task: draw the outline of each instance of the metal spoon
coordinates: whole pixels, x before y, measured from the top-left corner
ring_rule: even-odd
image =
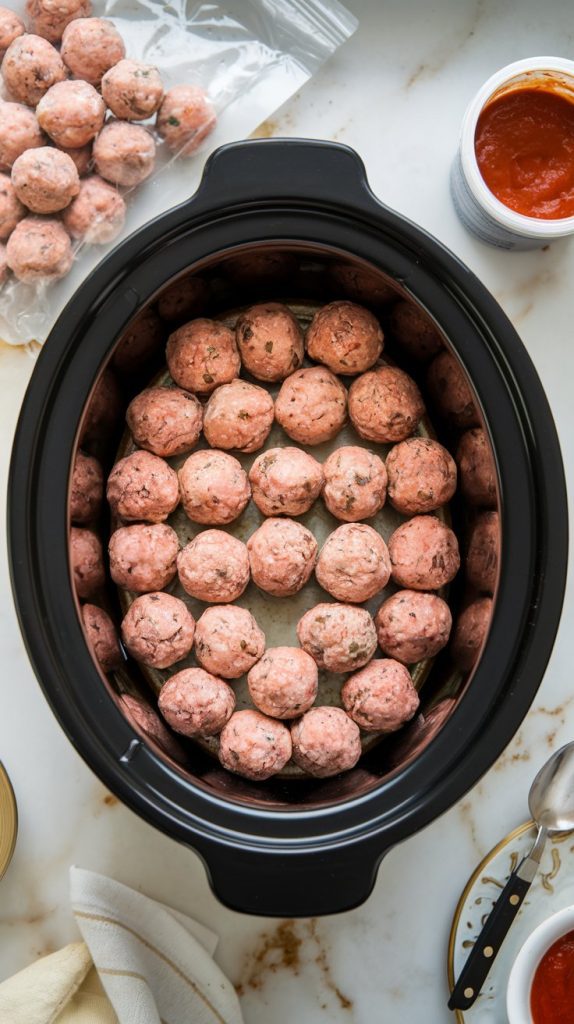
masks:
[[[539,867],[541,856],[548,836],[574,829],[574,742],[570,742],[554,753],[538,772],[531,786],[528,801],[531,815],[538,829],[536,840],[530,852],[511,875],[496,902],[478,937],[455,985],[448,1004],[449,1009],[468,1010],[474,1003],[487,977],[493,962],[522,904]]]

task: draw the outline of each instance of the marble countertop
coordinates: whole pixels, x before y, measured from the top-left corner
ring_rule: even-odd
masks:
[[[27,660],[12,604],[4,549],[0,556],[0,655],[4,693],[0,729],[0,756],[13,780],[19,805],[20,833],[14,860],[0,887],[0,979],[78,936],[67,901],[67,867],[73,863],[106,873],[200,919],[221,935],[217,961],[240,988],[246,1024],[273,1024],[386,1020],[440,1024],[448,1020],[445,957],[451,917],[463,884],[478,861],[499,838],[527,817],[527,792],[531,778],[550,751],[573,737],[574,715],[569,618],[574,612],[574,594],[570,583],[560,632],[544,681],[530,713],[511,744],[480,783],[452,810],[384,858],[373,894],[366,904],[351,913],[317,921],[282,922],[241,916],[222,908],[211,894],[200,859],[139,819],[106,791],[65,738],[43,698]],[[457,221],[448,194],[448,173],[464,108],[478,86],[498,67],[523,57],[544,54],[572,57],[574,46],[571,0],[524,1],[520,6],[510,0],[385,0],[346,0],[361,22],[356,35],[293,100],[262,126],[259,134],[322,137],[348,143],[362,154],[373,189],[382,200],[425,227],[455,251],[486,283],[517,327],[540,374],[557,421],[569,482],[574,483],[574,337],[574,242],[556,242],[544,251],[509,255],[474,242]],[[12,432],[34,360],[29,351],[0,346],[1,489],[5,490]]]

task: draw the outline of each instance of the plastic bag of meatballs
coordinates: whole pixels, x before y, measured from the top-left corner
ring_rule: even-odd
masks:
[[[73,292],[115,242],[196,191],[206,156],[219,145],[245,137],[294,93],[356,29],[356,19],[336,0],[286,0],[270,6],[265,0],[236,0],[232,6],[188,0],[150,0],[136,5],[127,0],[12,0],[0,9],[0,50],[2,89],[0,104],[0,338],[12,344],[43,341]]]

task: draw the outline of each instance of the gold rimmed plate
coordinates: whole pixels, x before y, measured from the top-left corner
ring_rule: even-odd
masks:
[[[0,761],[0,880],[7,869],[12,858],[16,842],[17,832],[17,808],[14,793],[8,775]]]

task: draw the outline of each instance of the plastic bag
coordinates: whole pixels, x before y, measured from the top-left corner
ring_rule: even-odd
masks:
[[[111,19],[125,40],[127,56],[158,66],[166,89],[178,84],[198,84],[206,90],[218,114],[217,126],[194,157],[174,157],[159,139],[157,165],[151,177],[127,193],[128,212],[123,232],[109,245],[77,245],[73,268],[62,281],[22,284],[11,277],[0,290],[0,338],[12,344],[25,344],[32,340],[43,342],[60,312],[83,280],[110,249],[142,224],[192,195],[198,185],[206,157],[219,145],[244,138],[286,101],[354,31],[358,21],[336,0],[215,0],[205,3],[183,0],[95,0],[93,15]],[[11,6],[26,19],[23,0],[16,0]],[[138,122],[152,127],[153,122]]]

